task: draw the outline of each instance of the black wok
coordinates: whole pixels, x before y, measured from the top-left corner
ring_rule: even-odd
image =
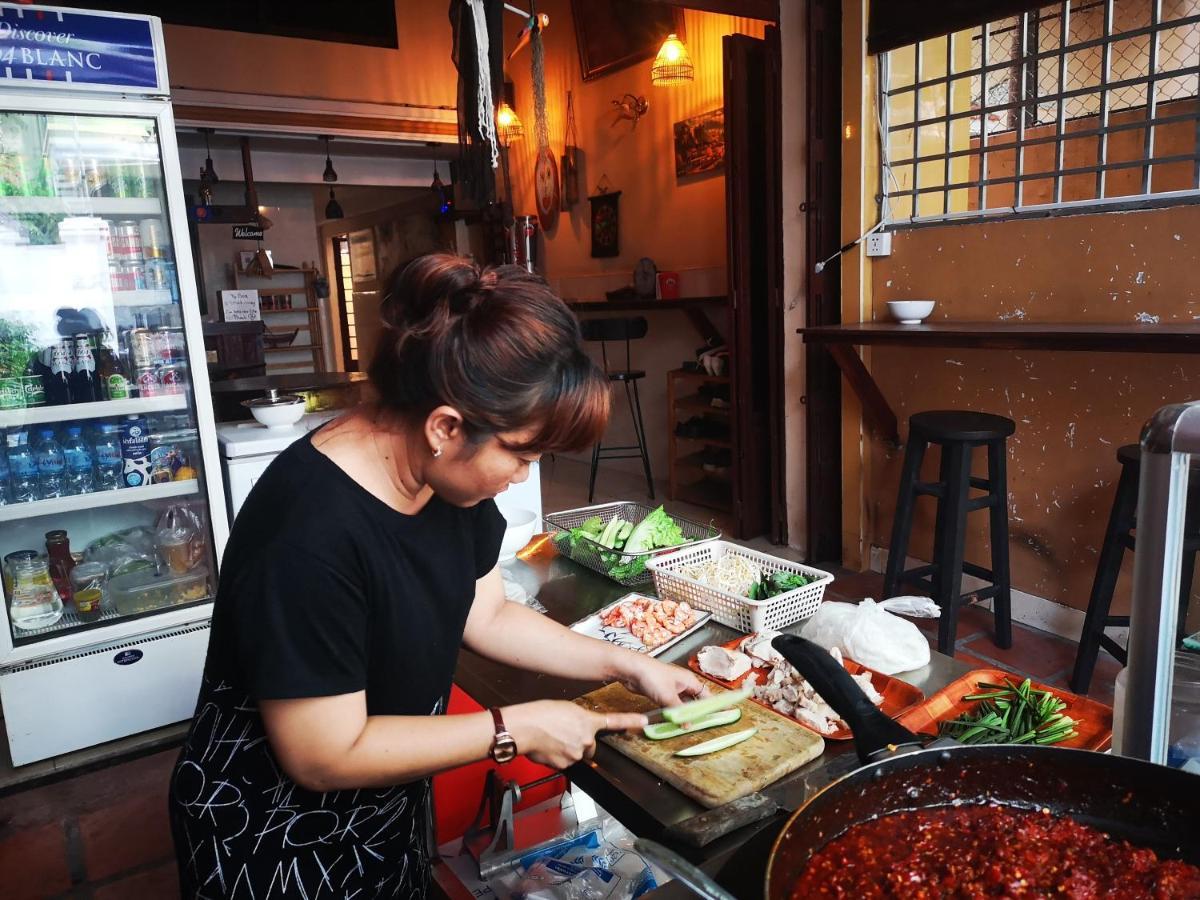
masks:
[[[896,812],[946,806],[955,803],[991,802],[1030,809],[1047,809],[1168,857],[1200,865],[1200,776],[1134,759],[1086,751],[1037,746],[989,745],[962,746],[942,739],[921,750],[928,737],[917,737],[880,712],[826,650],[801,638],[783,634],[772,643],[851,727],[863,766],[814,795],[794,813],[778,837],[768,863],[765,890],[767,900],[785,900],[814,853],[854,825]]]

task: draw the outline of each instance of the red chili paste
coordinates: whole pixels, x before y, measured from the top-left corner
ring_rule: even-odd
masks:
[[[975,805],[899,813],[857,825],[819,851],[812,859],[790,895],[795,900],[817,897],[868,898],[1052,898],[1124,900],[1200,898],[1200,867],[1176,860],[1160,860],[1153,851],[1110,838],[1100,830],[1049,814],[995,806]]]

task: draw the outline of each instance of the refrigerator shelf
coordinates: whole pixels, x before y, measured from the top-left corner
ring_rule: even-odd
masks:
[[[198,479],[188,479],[180,481],[78,495],[24,503],[10,504],[0,508],[0,522],[24,520],[36,517],[74,512],[90,509],[130,504],[191,495],[199,492],[200,487]]]
[[[187,409],[187,393],[145,397],[58,406],[41,406],[0,412],[0,428],[24,427],[51,423],[68,422],[100,418],[115,418],[135,414],[148,414]]]
[[[141,198],[111,198],[23,196],[0,197],[0,212],[17,214],[22,213],[45,214],[117,216],[159,216],[163,212],[161,200],[157,197]]]
[[[113,304],[118,307],[153,306],[167,306],[176,303],[170,290],[135,290],[131,291],[116,291],[112,293]]]

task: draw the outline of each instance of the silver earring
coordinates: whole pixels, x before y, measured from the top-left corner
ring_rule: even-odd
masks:
[[[440,445],[435,449],[434,449],[432,454],[434,458],[438,458],[442,456],[443,449]]]

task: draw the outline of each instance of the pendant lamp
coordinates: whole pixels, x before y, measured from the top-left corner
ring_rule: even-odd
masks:
[[[685,44],[672,32],[664,41],[660,48],[652,66],[652,83],[657,86],[664,86],[694,81],[694,67]]]

